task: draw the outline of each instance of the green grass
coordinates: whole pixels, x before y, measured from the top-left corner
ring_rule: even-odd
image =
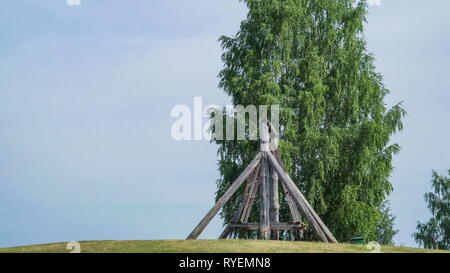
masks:
[[[243,253],[368,253],[371,251],[364,245],[334,244],[329,244],[314,242],[297,242],[275,241],[239,240],[149,240],[145,241],[80,241],[81,253],[236,253],[234,252]],[[9,248],[0,248],[0,253],[67,253],[71,251],[66,249],[67,243],[56,243],[54,244],[35,245]],[[403,247],[381,246],[381,253],[416,253],[433,252],[431,253],[443,252],[450,253],[450,252]]]

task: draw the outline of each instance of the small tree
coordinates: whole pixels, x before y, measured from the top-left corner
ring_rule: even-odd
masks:
[[[413,236],[418,244],[426,248],[435,249],[450,249],[450,177],[440,176],[436,171],[433,171],[432,188],[434,192],[425,193],[424,198],[428,204],[428,208],[433,215],[427,223],[422,223],[418,222],[417,227],[417,232],[413,234]],[[450,175],[450,169],[447,173]]]

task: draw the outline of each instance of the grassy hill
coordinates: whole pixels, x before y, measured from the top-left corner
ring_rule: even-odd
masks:
[[[238,240],[149,240],[145,241],[83,241],[79,242],[81,246],[81,253],[183,253],[230,253],[234,252],[245,253],[368,253],[371,251],[364,245],[334,244],[328,244],[316,242],[296,242],[274,241]],[[0,248],[0,253],[67,253],[71,251],[66,248],[67,243],[56,243],[54,244],[35,245],[9,248]],[[381,246],[381,253],[401,253],[446,252],[404,247]]]

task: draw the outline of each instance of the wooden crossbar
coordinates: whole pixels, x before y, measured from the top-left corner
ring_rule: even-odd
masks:
[[[271,223],[270,225],[270,229],[275,230],[301,230],[305,228],[305,225],[302,223]],[[232,228],[237,228],[247,230],[259,230],[260,228],[260,223],[233,223],[229,225]]]

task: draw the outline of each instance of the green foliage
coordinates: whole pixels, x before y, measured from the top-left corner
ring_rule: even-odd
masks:
[[[382,76],[375,71],[374,57],[367,51],[363,31],[367,6],[366,1],[344,0],[244,0],[249,9],[247,17],[241,24],[240,31],[233,37],[221,37],[224,67],[220,74],[220,85],[231,98],[234,105],[281,105],[280,120],[280,151],[287,170],[316,211],[339,240],[346,241],[353,236],[362,236],[369,240],[377,240],[377,227],[383,216],[381,206],[392,189],[389,178],[393,169],[392,158],[400,149],[398,145],[389,143],[390,137],[397,131],[402,129],[401,118],[405,113],[400,104],[388,109],[383,100],[389,92],[382,83]],[[216,141],[219,145],[219,169],[221,176],[218,182],[217,198],[221,196],[231,183],[255,155],[259,147],[257,141]],[[228,223],[240,200],[237,196],[225,206],[221,214]],[[281,220],[290,221],[286,202],[281,202]],[[237,237],[255,237],[257,233],[244,233]],[[284,239],[298,238],[295,234],[283,234]],[[250,221],[258,221],[259,214],[251,215]]]
[[[432,188],[434,192],[425,193],[424,198],[428,204],[428,208],[433,215],[427,223],[422,223],[418,222],[417,228],[417,232],[413,234],[415,239],[418,244],[426,248],[433,249],[450,249],[450,170],[448,171],[449,177],[441,176],[435,171],[433,171],[432,178]]]
[[[389,201],[385,201],[380,208],[381,216],[378,222],[377,229],[377,241],[382,245],[394,245],[394,241],[393,240],[394,236],[398,233],[398,230],[394,229],[394,224],[396,217],[392,215]]]

